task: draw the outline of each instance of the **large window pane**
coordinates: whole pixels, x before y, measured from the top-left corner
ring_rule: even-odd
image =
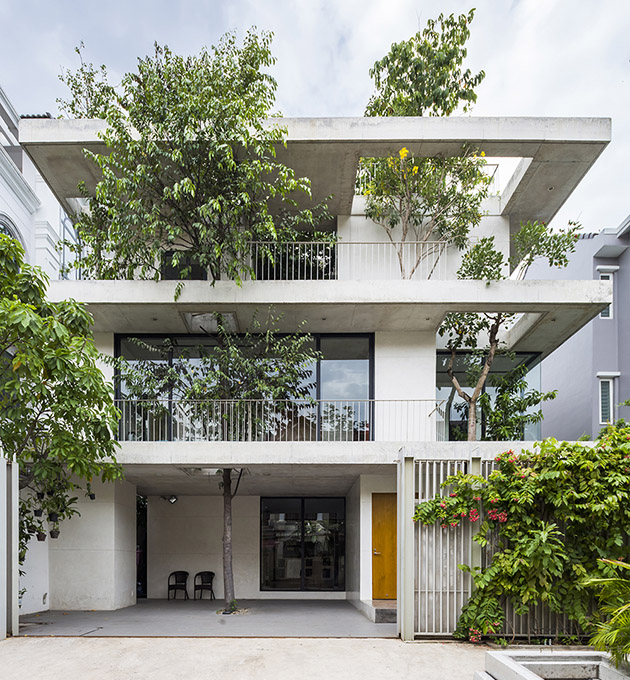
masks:
[[[345,590],[345,502],[343,498],[263,498],[261,502],[261,590],[289,590],[293,591],[308,590]]]
[[[314,498],[304,500],[304,586],[306,590],[343,590],[345,581],[345,504],[343,498],[332,498],[328,499]]]
[[[302,566],[302,499],[280,498],[262,500],[261,590],[301,590]]]

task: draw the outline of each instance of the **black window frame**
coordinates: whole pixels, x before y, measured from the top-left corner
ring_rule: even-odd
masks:
[[[288,592],[346,592],[346,563],[345,565],[347,542],[346,524],[347,514],[347,505],[345,496],[332,496],[328,495],[324,496],[291,496],[284,495],[280,496],[260,496],[259,542],[259,587],[261,592],[275,592],[279,593]],[[305,588],[305,560],[306,558],[304,548],[305,539],[304,516],[305,513],[304,508],[306,500],[319,500],[327,500],[343,501],[343,521],[344,525],[343,546],[344,567],[343,582],[338,588]],[[300,577],[301,585],[300,589],[283,589],[263,587],[263,505],[266,500],[280,500],[278,499],[295,500],[301,500],[301,560]]]

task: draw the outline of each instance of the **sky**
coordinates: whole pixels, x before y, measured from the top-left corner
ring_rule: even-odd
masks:
[[[154,41],[168,45],[174,52],[189,54],[216,43],[225,32],[235,30],[240,37],[252,26],[274,32],[273,52],[278,61],[272,72],[278,82],[277,107],[285,116],[361,116],[373,88],[368,69],[396,42],[406,40],[440,12],[457,14],[469,11],[474,0],[229,0],[108,0],[104,3],[87,0],[0,0],[0,84],[20,114],[50,112],[57,116],[56,98],[68,95],[58,76],[64,68],[76,69],[79,64],[74,48],[83,40],[87,62],[107,65],[112,83],[135,66],[137,57],[151,54]],[[468,116],[543,116],[612,117],[614,138],[552,223],[557,228],[571,219],[582,222],[585,232],[617,227],[630,212],[628,162],[630,155],[630,0],[478,0],[469,42],[467,66],[474,72],[484,69],[487,77],[477,89],[478,101]]]

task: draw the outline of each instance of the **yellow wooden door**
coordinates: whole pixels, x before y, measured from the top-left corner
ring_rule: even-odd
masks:
[[[373,493],[372,498],[372,595],[373,599],[396,599],[397,595],[397,505],[395,493]]]

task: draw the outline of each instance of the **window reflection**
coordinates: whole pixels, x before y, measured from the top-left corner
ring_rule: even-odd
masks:
[[[345,590],[345,500],[341,498],[263,498],[261,502],[261,590]]]

